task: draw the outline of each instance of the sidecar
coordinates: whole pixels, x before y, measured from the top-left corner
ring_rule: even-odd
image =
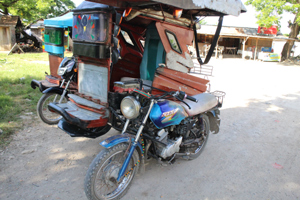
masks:
[[[224,15],[238,15],[246,10],[240,0],[220,0],[216,1],[206,0],[190,0],[186,1],[174,0],[138,0],[95,0],[82,2],[73,12],[72,38],[73,42],[73,54],[78,58],[78,92],[74,94],[69,94],[69,102],[61,104],[51,102],[48,106],[50,110],[60,114],[64,118],[58,123],[59,128],[63,130],[73,137],[83,137],[96,138],[106,133],[112,127],[118,130],[122,130],[125,120],[120,111],[120,104],[122,99],[130,94],[136,88],[142,89],[144,93],[159,94],[163,91],[183,91],[190,96],[208,91],[209,80],[189,74],[194,67],[194,63],[188,50],[188,46],[197,43],[196,33],[199,16],[219,16],[219,24],[212,44],[205,59],[200,58],[198,46],[196,44],[197,60],[202,66],[208,63],[216,45],[222,25]],[[142,79],[143,85],[140,84]]]
[[[33,79],[30,86],[34,89],[38,87],[42,93],[47,88],[55,87],[59,87],[62,81],[60,76],[56,73],[60,64],[64,58],[64,54],[65,50],[69,45],[69,35],[72,31],[73,19],[73,14],[74,13],[70,12],[65,15],[60,17],[53,18],[44,20],[45,29],[44,32],[44,46],[45,50],[49,55],[49,60],[50,74],[46,74],[45,80],[38,81]],[[75,89],[76,89],[76,85],[69,85]]]

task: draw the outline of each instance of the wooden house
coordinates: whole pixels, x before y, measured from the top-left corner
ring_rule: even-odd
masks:
[[[22,29],[22,23],[19,16],[4,15],[0,15],[0,51],[9,51],[13,46],[16,42],[16,39],[20,36],[20,32]]]

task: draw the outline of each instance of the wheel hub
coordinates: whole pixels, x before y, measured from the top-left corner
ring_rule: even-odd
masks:
[[[108,166],[107,167],[105,171],[104,178],[105,176],[105,182],[107,185],[114,186],[117,184],[117,180],[121,166],[120,163],[112,163]]]

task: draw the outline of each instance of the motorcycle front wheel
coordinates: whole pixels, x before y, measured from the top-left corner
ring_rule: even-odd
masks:
[[[139,153],[135,150],[129,163],[128,167],[124,173],[128,175],[122,177],[118,183],[117,181],[118,175],[121,168],[126,157],[125,153],[126,153],[128,148],[128,144],[121,143],[111,148],[102,150],[95,158],[91,164],[87,172],[85,179],[85,192],[87,197],[91,200],[95,200],[120,199],[128,190],[132,180],[138,170],[139,166]]]
[[[58,123],[61,118],[62,120],[62,116],[54,112],[53,112],[48,109],[48,104],[52,102],[59,102],[61,95],[56,93],[45,93],[47,94],[43,94],[43,95],[38,102],[37,107],[37,113],[41,120],[47,124],[51,125],[56,124]],[[64,97],[61,103],[66,103],[68,98]]]

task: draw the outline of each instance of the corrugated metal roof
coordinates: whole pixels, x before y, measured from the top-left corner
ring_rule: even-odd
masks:
[[[276,36],[258,35],[257,32],[257,28],[253,28],[237,27],[222,27],[220,34],[221,37],[227,36],[228,37],[247,37],[264,39],[281,40],[296,40],[298,39],[288,38],[287,38],[283,36]],[[216,30],[217,26],[213,25],[202,25],[200,30],[197,30],[198,35],[199,34],[210,35],[215,35]]]

